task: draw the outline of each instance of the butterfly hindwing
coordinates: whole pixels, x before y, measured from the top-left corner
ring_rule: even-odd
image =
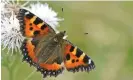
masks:
[[[20,30],[24,36],[29,37],[44,36],[48,34],[49,33],[55,33],[53,29],[45,22],[41,19],[29,11],[25,9],[20,9],[18,16],[17,16],[19,20],[20,24]]]
[[[88,56],[82,51],[78,48],[73,45],[73,44],[68,41],[66,41],[65,49],[64,54],[65,57],[63,58],[65,59],[64,62],[65,66],[68,71],[76,72],[77,71],[78,73],[79,70],[84,71],[88,71],[88,72],[93,69],[95,68],[95,64],[94,63],[90,58],[89,56]]]
[[[55,57],[58,55],[54,54],[53,56],[51,55],[47,56],[43,56],[39,58],[36,56],[36,54],[35,50],[37,46],[36,43],[38,43],[38,41],[34,41],[29,39],[25,39],[21,48],[21,50],[23,54],[23,60],[26,61],[31,65],[32,65],[37,68],[37,71],[40,71],[43,75],[43,77],[47,77],[48,75],[51,76],[55,76],[55,77],[60,74],[63,70],[63,66],[62,68],[61,63],[64,61],[60,60],[60,57]],[[40,59],[44,58],[45,60],[45,57],[48,57],[47,63],[46,61],[39,62]]]
[[[24,57],[23,56],[23,60],[28,62],[29,63],[31,64],[29,65],[34,65],[35,66],[37,62],[37,59],[35,55],[34,48],[35,50],[35,45],[32,41],[32,40],[25,39],[23,42],[22,47],[21,45],[21,50]]]

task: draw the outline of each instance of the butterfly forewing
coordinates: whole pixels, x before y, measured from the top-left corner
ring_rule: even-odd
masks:
[[[20,9],[18,16],[17,16],[19,20],[20,24],[20,29],[23,35],[27,37],[33,37],[42,36],[40,37],[45,36],[50,33],[56,34],[55,33],[55,32],[48,24],[38,17],[32,13],[25,9]]]

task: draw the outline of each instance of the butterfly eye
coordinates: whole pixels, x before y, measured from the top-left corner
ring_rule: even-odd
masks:
[[[54,41],[57,42],[58,42],[57,38],[54,38]]]

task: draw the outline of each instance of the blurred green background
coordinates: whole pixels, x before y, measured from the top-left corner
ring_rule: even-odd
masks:
[[[60,22],[60,27],[57,29],[61,31],[66,30],[67,32],[68,38],[66,38],[81,49],[92,58],[95,63],[96,67],[94,71],[93,69],[89,74],[85,72],[72,73],[70,72],[65,71],[57,77],[56,78],[52,77],[51,78],[49,77],[43,80],[132,80],[133,80],[133,2],[117,2],[119,1],[111,2],[106,2],[100,1],[102,2],[78,1],[69,1],[71,2],[65,1],[52,1],[48,2],[47,0],[46,4],[47,2],[51,8],[57,12],[59,17],[64,18],[64,21]],[[18,53],[17,53],[12,56],[8,55],[3,51],[2,52],[2,80],[42,80],[42,76],[40,72],[36,72],[34,67],[30,67],[28,63],[24,62],[21,61],[22,57],[23,56]],[[89,34],[84,34],[84,33],[88,33]],[[62,10],[63,7],[63,12]]]

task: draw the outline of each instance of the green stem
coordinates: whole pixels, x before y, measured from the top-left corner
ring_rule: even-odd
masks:
[[[15,56],[14,54],[15,58],[14,56],[15,59],[12,61],[12,65],[10,65],[10,69],[9,73],[12,79],[9,80],[14,80],[15,75],[14,77],[15,74],[16,76],[15,71],[20,64],[21,64],[20,61],[20,55],[16,53],[16,55],[14,52]]]
[[[9,74],[9,76],[10,80],[14,80],[13,77],[13,73],[12,69],[10,69]]]
[[[8,66],[6,66],[9,72],[9,80],[14,80],[13,77],[13,69],[12,69]]]
[[[36,71],[36,69],[30,73],[24,80],[28,80],[32,75],[33,77],[33,75]]]

